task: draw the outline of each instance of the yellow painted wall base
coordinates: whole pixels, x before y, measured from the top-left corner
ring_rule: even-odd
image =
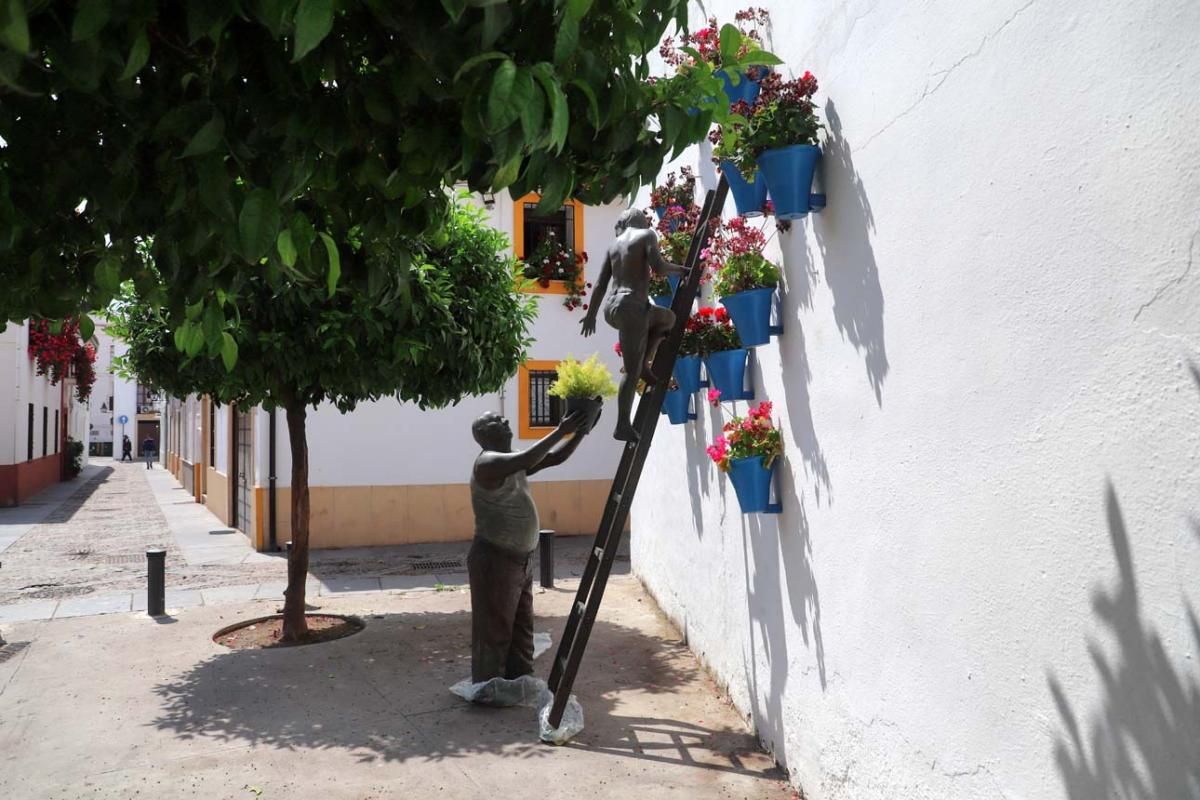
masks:
[[[228,525],[230,520],[229,512],[230,508],[229,499],[229,480],[227,476],[215,469],[210,467],[207,472],[206,485],[207,489],[205,506],[215,515],[219,518],[224,525]]]
[[[468,484],[443,485],[310,487],[310,546],[314,548],[335,548],[470,540],[474,534],[474,521]],[[611,484],[608,480],[530,482],[543,529],[552,529],[561,534],[595,534]],[[291,518],[290,489],[283,487],[277,489],[277,538],[280,545],[289,540]],[[255,493],[258,520],[265,520],[266,489],[258,488]],[[265,535],[258,538],[260,549],[265,546]]]
[[[201,464],[195,464],[192,466],[193,472],[193,481],[194,497],[197,503],[202,502],[202,472],[203,468]]]

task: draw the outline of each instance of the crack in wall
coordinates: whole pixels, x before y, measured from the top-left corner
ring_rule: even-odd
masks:
[[[921,94],[914,102],[876,132],[865,139],[853,152],[861,152],[880,136],[902,119],[914,111],[922,102],[941,88],[955,71],[964,63],[980,55],[989,42],[998,35],[1022,14],[1039,0],[1030,0],[1019,8],[998,27],[983,37],[978,46],[973,50],[960,58],[948,67],[932,74]],[[934,85],[930,86],[929,81],[940,77]]]
[[[1144,311],[1157,301],[1171,288],[1179,285],[1189,274],[1193,265],[1197,241],[1200,236],[1200,230],[1197,230],[1192,236],[1189,248],[1188,260],[1182,272],[1159,288],[1150,299],[1141,305],[1132,320],[1136,321]]]

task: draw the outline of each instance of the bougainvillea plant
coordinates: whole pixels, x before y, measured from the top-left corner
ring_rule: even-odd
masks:
[[[731,460],[758,456],[763,457],[763,467],[769,467],[782,452],[782,440],[779,429],[775,426],[771,418],[773,407],[771,401],[764,401],[750,409],[748,417],[735,416],[723,426],[723,431],[705,451],[722,471],[729,471]]]
[[[710,17],[705,26],[693,33],[680,34],[678,46],[672,36],[665,37],[659,49],[659,55],[665,62],[681,71],[700,62],[708,64],[714,69],[718,69],[731,60],[730,55],[735,54],[742,60],[763,47],[764,33],[770,22],[769,12],[763,8],[750,7],[735,13],[735,24],[719,26],[716,17]],[[750,68],[752,78],[757,79],[755,73],[760,67]]]
[[[89,399],[96,379],[94,364],[96,359],[96,351],[94,345],[89,342],[81,345],[76,351],[72,361],[76,382],[75,393],[79,402],[84,403]]]
[[[680,350],[680,355],[701,355],[740,348],[742,343],[725,307],[701,307],[691,316],[686,324]]]
[[[657,208],[670,209],[675,206],[685,210],[695,205],[696,176],[690,167],[685,166],[680,168],[680,174],[678,179],[675,172],[668,173],[666,180],[660,185],[656,185],[651,192],[651,205]]]
[[[95,382],[94,364],[96,356],[94,345],[81,341],[79,333],[79,323],[77,319],[68,319],[58,325],[42,318],[29,321],[29,335],[28,352],[30,359],[36,362],[36,374],[48,377],[52,385],[58,384],[60,380],[70,375],[73,369],[76,380],[76,396],[80,402],[86,402]]]
[[[745,180],[752,181],[757,171],[756,157],[768,150],[799,144],[817,145],[821,125],[812,99],[818,88],[818,82],[811,72],[806,71],[800,78],[784,82],[778,73],[771,73],[761,80],[759,95],[752,105],[740,100],[732,106],[729,118],[709,134],[715,164],[727,160],[733,164]]]

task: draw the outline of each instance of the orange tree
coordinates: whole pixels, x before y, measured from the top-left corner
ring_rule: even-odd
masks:
[[[343,287],[330,294],[324,284],[288,278],[273,283],[263,274],[249,277],[225,301],[227,316],[214,304],[175,312],[143,302],[130,283],[114,310],[113,331],[130,345],[120,369],[146,383],[177,396],[197,393],[244,406],[282,407],[286,415],[291,453],[291,549],[284,615],[284,640],[299,640],[305,635],[304,596],[308,562],[309,518],[307,409],[328,401],[345,413],[361,402],[390,396],[426,407],[441,407],[466,395],[498,390],[523,359],[534,309],[531,299],[515,291],[517,265],[505,236],[485,225],[483,211],[455,203],[437,239],[402,243],[413,256],[404,288],[376,298]],[[210,350],[208,339],[224,342]]]

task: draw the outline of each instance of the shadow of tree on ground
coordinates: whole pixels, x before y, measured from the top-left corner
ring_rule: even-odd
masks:
[[[153,726],[183,739],[246,743],[296,751],[339,749],[349,751],[360,762],[419,760],[433,762],[489,753],[522,759],[545,758],[556,750],[539,742],[534,708],[488,708],[465,703],[447,690],[469,674],[470,613],[463,612],[372,615],[364,632],[345,639],[307,647],[218,653],[154,689],[163,707]],[[678,686],[708,680],[682,642],[647,635],[635,628],[598,620],[574,691],[584,706],[586,727],[570,748],[778,780],[782,775],[762,753],[754,736],[745,730],[672,715],[679,710]],[[559,634],[566,622],[564,617],[538,617],[534,627]],[[637,694],[636,709],[650,711],[648,716],[616,716],[613,711],[629,709],[631,694]],[[539,675],[549,668],[550,654],[537,661]],[[757,766],[744,766],[749,753],[756,753]]]

